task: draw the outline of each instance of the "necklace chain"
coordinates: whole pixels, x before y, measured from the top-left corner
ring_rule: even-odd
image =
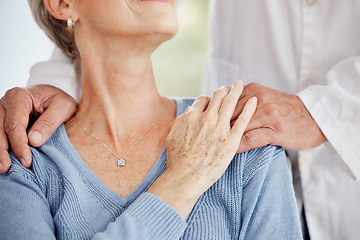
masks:
[[[161,112],[151,125],[135,142],[129,149],[122,158],[120,157],[116,154],[103,142],[93,134],[86,129],[84,125],[80,122],[78,115],[78,109],[76,109],[75,113],[75,117],[76,115],[78,125],[89,135],[96,140],[114,156],[118,159],[118,165],[121,166],[125,166],[126,162],[126,160],[125,160],[128,155],[139,141],[147,134],[158,121],[164,112],[165,110],[165,102],[163,98],[162,101],[162,110]]]

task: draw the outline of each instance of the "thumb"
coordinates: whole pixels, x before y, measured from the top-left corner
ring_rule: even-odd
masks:
[[[258,128],[256,129],[250,130],[245,132],[242,137],[239,148],[238,147],[237,153],[240,153],[265,146],[271,144],[272,144],[274,137],[275,133],[272,129],[268,128]]]
[[[35,122],[31,128],[28,135],[29,142],[33,147],[38,147],[45,143],[61,124],[69,120],[73,115],[75,111],[76,107],[76,103],[74,100],[67,98],[61,98],[51,102],[43,113]]]

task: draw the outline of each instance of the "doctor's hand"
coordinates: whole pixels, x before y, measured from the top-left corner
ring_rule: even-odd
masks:
[[[258,148],[269,144],[283,146],[283,147],[299,151],[316,147],[327,141],[324,135],[298,96],[285,93],[268,88],[255,83],[245,86],[241,99],[238,103],[236,110],[233,116],[232,121],[239,115],[245,104],[248,99],[255,96],[258,98],[258,106],[256,111],[242,138],[238,152],[243,152],[252,149]]]
[[[15,155],[21,162],[24,167],[30,167],[32,162],[32,156],[28,143],[35,147],[40,146],[47,141],[52,134],[62,123],[70,119],[74,112],[77,104],[75,100],[64,92],[54,87],[47,85],[40,85],[26,89],[18,88],[14,88],[6,92],[5,96],[1,98],[0,103],[0,173],[3,174],[7,172],[12,164],[8,152],[9,146],[8,139],[12,150]],[[28,126],[30,115],[35,118],[41,115],[38,119],[32,126],[27,135],[26,130]]]

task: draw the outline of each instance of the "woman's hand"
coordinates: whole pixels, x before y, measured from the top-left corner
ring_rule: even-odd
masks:
[[[238,101],[242,93],[243,85],[242,81],[238,81],[231,87],[224,87],[215,91],[211,100],[206,97],[200,97],[180,116],[176,119],[172,129],[167,138],[167,169],[163,175],[153,184],[149,191],[161,198],[182,215],[184,220],[193,207],[199,197],[221,177],[227,168],[233,158],[240,143],[243,134],[249,122],[255,111],[257,103],[257,98],[251,98],[245,106],[232,128],[229,124]]]
[[[31,167],[32,157],[28,143],[36,147],[42,145],[63,122],[68,120],[74,113],[76,106],[76,101],[60,89],[47,85],[40,85],[28,89],[14,88],[8,91],[0,101],[0,173],[2,174],[7,172],[11,165],[11,161],[8,152],[9,147],[8,140],[9,140],[12,150],[17,157],[25,167]],[[25,133],[28,126],[30,115],[38,116],[41,115],[31,128],[28,135]]]

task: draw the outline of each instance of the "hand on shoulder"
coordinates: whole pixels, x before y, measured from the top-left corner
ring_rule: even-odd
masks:
[[[76,101],[64,92],[57,88],[47,85],[39,85],[29,88],[14,88],[7,91],[0,101],[0,173],[3,174],[7,172],[12,164],[8,152],[10,147],[15,155],[21,162],[23,166],[30,168],[32,160],[30,149],[28,144],[38,147],[48,140],[52,134],[61,124],[69,119],[74,113],[76,106]],[[29,115],[36,117],[41,116],[35,122],[29,131],[29,136],[26,132],[29,122]]]

